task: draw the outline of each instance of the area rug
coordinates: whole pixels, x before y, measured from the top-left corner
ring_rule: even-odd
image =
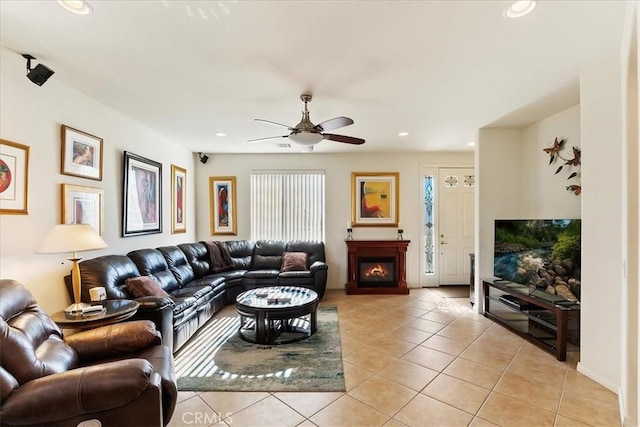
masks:
[[[237,333],[240,322],[238,315],[217,317],[209,321],[175,356],[176,375],[179,391],[345,391],[345,387],[337,309],[330,306],[318,307],[318,328],[316,333],[310,337],[301,341],[289,344],[267,346],[248,343],[241,339]]]

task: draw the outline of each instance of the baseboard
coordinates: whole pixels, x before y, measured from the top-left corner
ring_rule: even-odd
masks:
[[[601,377],[596,373],[590,370],[590,369],[580,362],[578,362],[577,367],[577,371],[603,386],[613,392],[620,396],[619,390],[620,386],[619,384],[615,384]]]

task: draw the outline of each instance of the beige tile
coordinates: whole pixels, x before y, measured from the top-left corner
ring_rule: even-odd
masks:
[[[275,397],[302,415],[308,418],[334,401],[341,397],[345,393],[339,392],[306,392],[302,393],[298,392],[279,392],[274,394]]]
[[[384,368],[398,358],[390,354],[384,353],[382,350],[368,347],[357,351],[343,357],[343,360],[354,364],[371,371],[376,372]]]
[[[394,418],[403,423],[409,426],[444,426],[448,427],[463,426],[467,426],[471,421],[473,416],[465,412],[422,394],[418,394],[415,398],[404,407]]]
[[[227,423],[235,427],[240,426],[247,426],[251,427],[258,426],[272,426],[276,427],[295,426],[305,421],[304,417],[273,396],[269,396],[255,404],[232,415]]]
[[[499,379],[502,374],[502,372],[493,368],[467,360],[458,358],[451,363],[444,371],[443,373],[488,389],[492,389]]]
[[[479,417],[475,417],[471,423],[470,422],[469,427],[500,427],[495,424],[483,419]]]
[[[507,371],[511,373],[529,378],[542,378],[549,384],[556,386],[561,386],[564,382],[567,369],[567,365],[562,362],[558,362],[555,358],[547,354],[538,353],[539,357],[533,357],[530,355],[523,356],[520,351],[514,358],[511,364],[508,366]]]
[[[208,405],[219,413],[222,414],[234,413],[246,408],[255,403],[268,397],[270,394],[266,392],[217,392],[201,392],[199,395]]]
[[[409,351],[416,347],[417,344],[397,338],[394,334],[389,334],[377,339],[372,341],[372,346],[381,350],[388,354],[399,357],[405,354]]]
[[[392,417],[396,413],[418,393],[414,390],[403,386],[386,378],[376,375],[349,392],[349,395],[374,408]]]
[[[469,344],[475,340],[482,332],[467,329],[463,326],[454,326],[454,324],[451,324],[438,331],[438,335],[464,342]]]
[[[457,356],[470,344],[460,341],[459,341],[436,334],[431,337],[425,341],[420,345],[453,355]]]
[[[525,403],[519,400],[513,399],[498,393],[491,393],[484,405],[477,415],[484,419],[501,426],[534,426],[538,427],[553,426],[555,417],[555,412],[547,411]]]
[[[416,391],[420,391],[431,381],[438,375],[438,372],[433,370],[408,361],[402,359],[398,359],[378,373],[380,375],[406,387],[410,388]]]
[[[557,415],[554,427],[589,427],[590,425],[581,422],[561,415]]]
[[[460,313],[444,312],[437,310],[433,310],[421,316],[421,319],[429,320],[431,321],[440,323],[444,325],[448,325],[455,320],[460,317]]]
[[[474,415],[482,405],[486,398],[490,394],[490,390],[455,378],[444,374],[439,374],[422,392],[422,393],[443,402]]]
[[[537,381],[531,378],[511,373],[507,371],[501,378],[493,390],[504,395],[553,412],[557,411],[560,398],[562,391],[562,387],[546,383],[544,378],[537,378],[543,381]]]
[[[497,369],[504,370],[513,359],[515,351],[506,350],[502,347],[492,343],[484,343],[476,341],[461,353],[459,357],[479,363],[496,368]]]
[[[595,399],[601,400],[601,401],[613,404],[618,404],[618,398],[617,394],[576,371],[568,370],[564,386],[567,391],[583,394]]]
[[[418,346],[402,357],[403,359],[437,371],[442,371],[455,357],[449,354],[438,351],[426,347]]]
[[[345,386],[347,391],[349,391],[375,374],[376,373],[366,369],[353,364],[343,360],[343,367],[345,379]]]
[[[392,418],[382,427],[407,427],[406,425],[397,420]]]
[[[591,425],[600,426],[620,426],[620,417],[618,405],[602,401],[586,395],[570,391],[565,391],[562,396],[560,405],[559,414]]]
[[[398,338],[415,344],[419,344],[421,343],[433,335],[433,334],[428,332],[413,328],[407,327],[405,326],[392,331],[392,334]]]
[[[406,326],[427,332],[436,333],[445,326],[441,323],[436,322],[429,320],[423,318],[419,318],[409,322]]]
[[[191,398],[183,401],[177,404],[173,415],[167,427],[174,427],[190,425],[197,426],[208,426],[220,422],[225,415],[217,413],[198,396],[194,396]]]
[[[196,396],[197,394],[196,392],[190,391],[180,391],[179,393],[178,391],[177,402],[178,403]]]
[[[390,417],[379,411],[348,395],[344,395],[310,418],[313,423],[320,427],[332,427],[375,426],[381,426],[390,420]]]
[[[308,420],[306,420],[297,426],[295,427],[318,427],[315,424]]]

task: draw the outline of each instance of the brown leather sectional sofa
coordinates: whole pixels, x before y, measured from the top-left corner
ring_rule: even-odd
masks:
[[[136,299],[141,305],[136,318],[153,320],[162,334],[163,340],[174,352],[180,349],[201,326],[225,305],[235,303],[235,297],[245,290],[260,287],[279,285],[293,285],[314,289],[322,299],[326,288],[327,272],[324,243],[319,241],[234,240],[221,242],[214,246],[211,242],[188,243],[174,246],[135,250],[126,255],[108,255],[82,261],[80,267],[82,282],[82,301],[90,302],[89,289],[98,286],[105,287],[108,299]],[[127,279],[148,275],[158,282],[165,294],[135,298],[127,285]],[[289,271],[283,268],[283,257],[286,253],[306,254],[306,263],[302,268]],[[217,265],[215,253],[216,246],[227,255],[227,265]]]

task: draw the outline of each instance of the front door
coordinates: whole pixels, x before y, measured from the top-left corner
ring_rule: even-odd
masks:
[[[438,172],[438,226],[436,243],[439,248],[439,285],[469,284],[470,271],[469,254],[473,252],[474,244],[474,197],[475,177],[474,168],[441,168]]]

